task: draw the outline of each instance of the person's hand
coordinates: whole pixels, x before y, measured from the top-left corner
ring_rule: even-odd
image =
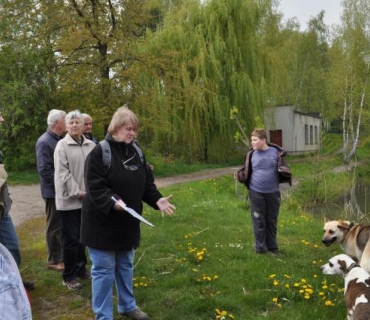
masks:
[[[172,195],[165,197],[159,199],[156,203],[161,212],[162,216],[163,217],[164,217],[164,213],[168,213],[166,214],[171,215],[173,214],[173,209],[176,209],[176,207],[169,202],[169,199],[172,198]]]
[[[79,194],[79,199],[82,200],[85,198],[86,194],[86,192],[84,191],[80,191]]]
[[[114,203],[113,209],[116,210],[120,211],[124,211],[124,208],[122,207],[126,207],[126,204],[121,200],[123,199],[119,199],[117,204],[117,202]]]

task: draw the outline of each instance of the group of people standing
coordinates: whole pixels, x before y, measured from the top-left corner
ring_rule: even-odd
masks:
[[[141,151],[135,143],[139,126],[139,121],[135,114],[126,106],[122,106],[113,114],[105,140],[109,146],[110,162],[108,169],[104,161],[102,145],[92,136],[92,121],[91,117],[76,110],[67,113],[61,110],[51,109],[47,118],[47,131],[41,135],[36,144],[37,166],[40,177],[41,193],[45,202],[46,222],[47,270],[62,271],[63,285],[72,290],[82,289],[83,285],[80,280],[92,280],[92,307],[96,320],[113,320],[113,286],[117,291],[117,312],[133,319],[149,319],[148,315],[137,306],[133,291],[133,279],[135,250],[140,246],[140,222],[123,209],[127,206],[142,214],[144,202],[163,213],[171,215],[176,207],[170,203],[171,195],[164,198],[155,185],[152,170]],[[279,250],[276,238],[280,199],[278,165],[282,163],[283,151],[280,147],[267,143],[266,130],[258,129],[252,132],[251,142],[252,146],[247,154],[244,167],[235,173],[235,178],[246,185],[249,190],[256,253],[261,254],[269,253],[278,254]],[[6,173],[2,175],[0,158],[0,242],[9,250],[19,268],[20,256],[17,236],[9,214],[11,202],[6,185]],[[91,274],[87,268],[86,246],[92,263]],[[0,124],[4,121],[0,113]]]
[[[141,214],[143,209],[143,201],[157,210],[171,214],[175,208],[169,201],[171,196],[163,197],[155,185],[152,171],[145,159],[133,145],[139,128],[139,121],[136,116],[126,105],[117,110],[113,116],[105,139],[109,145],[111,156],[109,170],[104,166],[102,147],[92,135],[92,120],[89,115],[80,113],[77,109],[66,114],[63,110],[50,110],[47,121],[48,129],[36,142],[37,166],[40,177],[41,193],[45,202],[46,218],[46,240],[48,252],[47,269],[62,271],[63,285],[72,290],[77,290],[83,287],[81,280],[92,280],[92,308],[98,320],[113,320],[113,287],[115,283],[118,295],[117,311],[133,319],[149,319],[148,315],[137,307],[133,292],[133,269],[134,253],[140,243],[140,222],[122,209],[127,205]],[[91,274],[87,268],[86,246],[92,263]],[[113,196],[119,203],[112,201]]]

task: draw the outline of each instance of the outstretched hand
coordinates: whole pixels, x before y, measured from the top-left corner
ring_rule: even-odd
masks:
[[[173,210],[177,208],[169,202],[169,199],[172,198],[172,195],[165,197],[159,199],[156,204],[160,210],[163,218],[165,212],[166,213],[169,215],[171,215],[173,214]]]

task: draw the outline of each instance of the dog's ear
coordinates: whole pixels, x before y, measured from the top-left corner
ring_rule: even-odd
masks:
[[[340,265],[340,269],[344,272],[347,270],[347,266],[345,261],[343,260],[338,259],[338,264]]]
[[[339,220],[338,223],[338,228],[343,230],[345,229],[349,230],[350,228],[350,224],[346,221]]]

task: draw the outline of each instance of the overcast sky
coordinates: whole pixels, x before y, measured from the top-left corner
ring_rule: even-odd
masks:
[[[324,23],[329,26],[340,23],[341,7],[341,0],[280,0],[280,10],[284,15],[284,20],[290,18],[297,17],[299,21],[301,26],[301,30],[305,30],[307,27],[307,23],[311,17],[316,17],[320,11],[325,10]]]

